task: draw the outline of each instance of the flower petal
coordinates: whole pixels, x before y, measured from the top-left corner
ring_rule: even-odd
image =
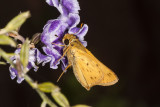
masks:
[[[37,71],[39,67],[35,65],[35,62],[30,62],[31,65],[34,69],[34,71]]]
[[[86,24],[84,24],[82,28],[74,27],[75,28],[70,28],[68,32],[70,33],[68,34],[75,34],[79,39],[82,44],[86,47],[87,46],[87,42],[85,40],[84,42],[84,37],[88,31],[88,25]]]
[[[51,61],[51,57],[48,56],[46,55],[41,54],[40,51],[38,49],[36,50],[36,58],[37,58],[37,63],[39,64],[39,63],[42,63],[43,67],[46,63]],[[43,63],[42,62],[43,62]]]
[[[50,46],[51,48],[51,43],[57,39],[60,39],[57,37],[61,37],[64,33],[68,26],[67,24],[62,21],[58,19],[54,20],[52,20],[51,22],[51,20],[48,22],[47,23],[45,26],[41,35],[41,41],[46,45]]]
[[[61,0],[60,3],[63,7],[62,9],[64,9],[62,10],[66,12],[64,14],[74,13],[78,14],[80,12],[78,12],[80,9],[79,4],[77,0]]]
[[[81,42],[85,48],[87,46],[87,42],[85,41],[81,41]]]
[[[17,71],[14,67],[13,69],[10,65],[9,70],[10,70],[10,74],[12,81],[17,75],[17,83],[21,83],[24,79],[25,78],[18,77]]]
[[[15,78],[17,74],[17,70],[13,68],[10,66],[9,68],[11,79],[14,79]]]
[[[72,27],[74,28],[70,28],[68,32],[70,34],[77,34],[78,31],[79,33],[80,28],[76,27]]]
[[[49,47],[43,47],[43,50],[47,55],[51,57],[50,67],[53,69],[57,69],[59,67],[57,65],[61,62],[57,62],[56,64],[56,62],[61,56],[61,55],[56,49],[52,48],[52,49]]]
[[[18,77],[17,79],[17,83],[21,84],[20,83],[25,79],[23,78]]]
[[[78,14],[76,14],[70,13],[68,17],[69,17],[68,21],[67,22],[70,28],[76,27],[79,23],[80,22],[80,18]]]
[[[46,45],[50,45],[51,43],[51,39],[54,39],[52,38],[56,39],[54,38],[55,36],[53,35],[56,35],[56,31],[60,26],[61,21],[59,20],[53,20],[51,21],[52,20],[48,21],[44,28],[43,27],[43,31],[41,35],[41,41]]]
[[[76,35],[77,35],[77,36],[81,42],[85,47],[87,46],[87,42],[85,40],[84,42],[84,37],[88,31],[88,26],[89,25],[85,24],[83,26]]]
[[[62,65],[61,65],[63,72],[68,65],[68,62],[67,57],[66,57],[62,58],[61,62],[62,60]],[[66,72],[66,71],[65,70],[65,72]]]
[[[30,49],[29,52],[29,62],[35,62],[36,60],[35,55],[36,53],[34,52],[38,49],[36,48],[32,48],[34,49]]]
[[[84,37],[88,31],[88,26],[89,25],[85,24],[83,26],[79,31],[78,33],[77,31],[77,35],[76,33],[77,37],[79,37],[79,40],[82,41],[84,40]]]
[[[68,27],[68,24],[66,23],[61,23],[61,24],[57,30],[56,31],[56,35],[59,37],[52,38],[52,43],[55,42],[53,43],[57,42],[58,39],[59,43],[61,42],[64,35],[65,34]],[[54,36],[55,36],[55,35],[54,34]],[[52,35],[52,37],[53,37],[53,36]]]
[[[21,50],[21,48],[17,48],[19,49],[16,49],[14,53],[17,54],[19,54]]]
[[[46,0],[46,1],[50,6],[54,6],[54,7],[58,8],[59,2],[59,0]]]

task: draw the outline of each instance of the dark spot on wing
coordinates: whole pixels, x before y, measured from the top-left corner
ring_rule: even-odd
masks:
[[[95,77],[94,77],[95,79],[97,78]]]
[[[98,67],[98,64],[95,65]]]
[[[93,77],[89,77],[92,79],[93,79]]]
[[[110,77],[111,75],[111,73],[106,74]]]
[[[89,65],[87,62],[87,67]]]

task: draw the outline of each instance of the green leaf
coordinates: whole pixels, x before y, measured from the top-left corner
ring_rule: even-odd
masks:
[[[1,65],[6,65],[6,63],[1,61],[0,62]]]
[[[52,93],[51,94],[55,101],[62,107],[70,107],[69,104],[69,103],[66,97],[59,91],[52,91]]]
[[[41,104],[41,107],[46,107],[47,104],[44,100]]]
[[[13,66],[15,65],[13,63],[10,59],[10,57],[16,55],[13,53],[7,53],[0,48],[0,56],[1,56],[9,63]]]
[[[6,26],[5,28],[1,29],[0,34],[4,34],[11,31],[15,30],[21,27],[21,26],[26,20],[26,19],[30,17],[30,12],[28,11],[24,12],[23,12],[18,15],[11,20]]]
[[[16,44],[13,40],[13,39],[5,35],[0,35],[0,44],[3,45],[11,45],[12,47],[16,47]]]
[[[38,84],[38,89],[42,91],[42,92],[51,93],[54,89],[59,88],[50,82],[43,82],[45,83]]]
[[[27,64],[28,66],[29,53],[29,46],[30,40],[29,42],[28,37],[24,43],[23,43],[20,53],[20,60],[24,68],[26,68]]]
[[[71,106],[74,107],[92,107],[87,105],[82,104],[78,104],[78,105]]]

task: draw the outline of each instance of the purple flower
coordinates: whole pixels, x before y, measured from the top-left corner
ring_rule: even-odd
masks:
[[[27,71],[31,69],[32,68],[34,68],[34,71],[37,71],[38,70],[38,66],[36,66],[35,62],[39,63],[38,64],[42,63],[42,65],[46,65],[44,64],[48,62],[52,59],[51,58],[45,55],[41,54],[37,48],[33,48],[29,50],[29,60],[27,68]],[[19,75],[16,69],[11,66],[9,67],[11,78],[12,79],[14,79],[17,75],[17,82],[20,83],[25,79]],[[16,62],[19,57],[19,55],[21,48],[17,48],[19,49],[16,49],[15,53],[16,55],[12,57],[11,58],[11,59],[15,65],[16,63]],[[21,68],[23,69],[23,67],[21,64]]]
[[[87,46],[87,42],[85,40],[84,42],[84,37],[86,34],[88,30],[88,27],[85,23],[82,28],[76,27],[79,23],[80,22],[79,11],[80,9],[79,4],[77,0],[46,0],[47,3],[51,6],[53,6],[57,8],[60,13],[60,15],[57,19],[49,20],[45,26],[44,25],[43,31],[41,36],[41,40],[45,45],[43,48],[44,52],[49,56],[51,57],[50,67],[54,69],[57,69],[58,67],[57,65],[61,62],[56,62],[63,54],[63,47],[55,45],[53,43],[57,44],[62,45],[62,39],[66,33],[72,34],[76,35],[84,46]],[[67,58],[65,57],[61,59],[62,63],[62,69],[66,68],[68,64]]]

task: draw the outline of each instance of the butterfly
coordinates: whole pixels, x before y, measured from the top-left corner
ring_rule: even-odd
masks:
[[[82,86],[89,91],[91,87],[92,87],[96,85],[105,86],[109,86],[114,84],[118,82],[118,78],[114,72],[102,63],[87,49],[86,49],[76,36],[73,34],[65,34],[65,35],[62,40],[63,44],[64,44],[63,55],[61,58],[65,56],[67,57],[68,61],[68,65],[65,69],[64,71],[68,69],[71,65],[73,67],[73,71],[75,76]]]

